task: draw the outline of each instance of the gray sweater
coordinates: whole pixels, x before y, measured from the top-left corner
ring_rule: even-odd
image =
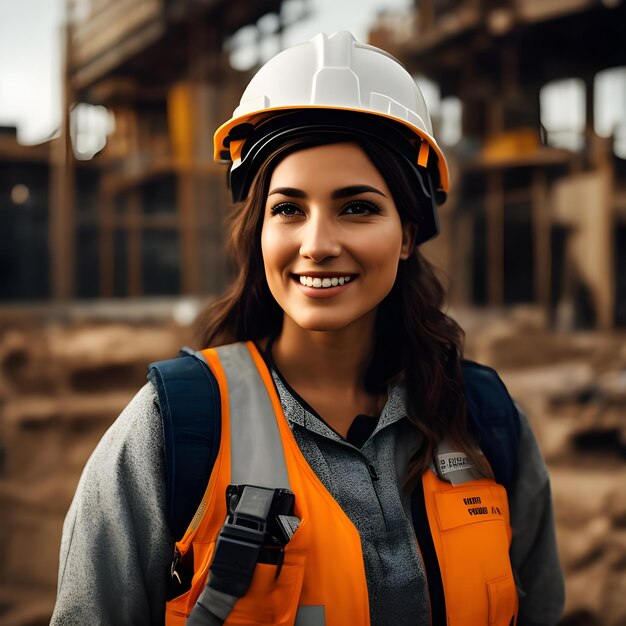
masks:
[[[174,542],[166,523],[163,435],[154,388],[149,384],[143,387],[104,436],[86,465],[63,528],[57,601],[51,623],[55,626],[84,625],[159,625],[164,623],[165,589]],[[429,624],[428,599],[424,569],[416,545],[407,495],[400,488],[409,455],[419,442],[419,434],[406,419],[404,390],[400,386],[392,388],[376,428],[360,450],[349,444],[302,405],[274,373],[274,378],[287,418],[303,455],[360,533],[369,594],[372,626]],[[520,593],[519,626],[550,626],[557,623],[563,607],[563,580],[557,553],[547,471],[526,418],[522,415],[518,479],[509,496],[513,531],[511,558]],[[379,479],[372,481],[370,465],[374,467]]]

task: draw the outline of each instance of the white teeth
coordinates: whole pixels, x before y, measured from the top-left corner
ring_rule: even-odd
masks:
[[[299,282],[304,286],[319,288],[324,288],[335,287],[339,285],[343,285],[351,280],[351,276],[331,277],[333,278],[327,277],[323,278],[299,275]]]

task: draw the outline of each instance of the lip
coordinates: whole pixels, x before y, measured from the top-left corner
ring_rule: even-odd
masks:
[[[292,272],[290,276],[297,278],[301,276],[309,276],[315,278],[329,278],[347,276],[351,276],[349,277],[354,278],[358,275],[352,272],[324,271],[302,271],[300,272]]]

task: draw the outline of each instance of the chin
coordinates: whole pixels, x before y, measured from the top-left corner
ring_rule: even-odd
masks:
[[[306,331],[327,332],[340,331],[350,326],[362,318],[364,316],[358,315],[354,316],[348,316],[344,314],[336,315],[329,314],[329,311],[324,311],[312,312],[309,314],[300,311],[293,315],[289,315],[294,324]]]
[[[293,319],[296,325],[304,330],[311,331],[324,332],[337,331],[342,329],[349,325],[349,323],[334,320],[315,318],[299,319]]]

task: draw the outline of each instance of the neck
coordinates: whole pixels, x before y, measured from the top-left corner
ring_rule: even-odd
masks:
[[[371,315],[347,327],[337,331],[312,331],[301,328],[285,315],[282,329],[273,346],[273,358],[278,368],[293,387],[309,387],[314,380],[317,388],[337,389],[349,394],[362,393],[365,388],[364,383],[365,371],[370,360],[374,345],[374,324],[375,316]]]

